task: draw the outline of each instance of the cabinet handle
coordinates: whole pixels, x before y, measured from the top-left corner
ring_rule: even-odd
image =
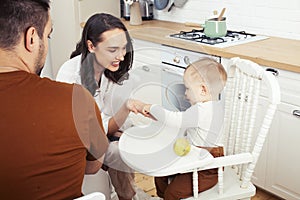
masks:
[[[187,65],[191,64],[190,60],[188,56],[184,56],[184,61],[186,65],[187,63]]]
[[[151,69],[147,66],[145,64],[142,68],[144,71],[149,72],[150,70]]]
[[[300,110],[294,110],[293,113],[294,116],[299,117],[300,117]]]
[[[279,74],[278,70],[272,68],[268,68],[265,70],[271,72],[274,76],[278,76]]]
[[[173,62],[178,63],[176,64],[180,63],[180,59],[177,55],[175,58],[174,56]]]

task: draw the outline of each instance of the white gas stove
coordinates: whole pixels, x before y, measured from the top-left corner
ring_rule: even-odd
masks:
[[[223,48],[233,46],[235,45],[247,43],[255,41],[263,40],[269,38],[266,36],[259,35],[248,33],[244,31],[232,31],[228,30],[226,36],[222,37],[214,38],[207,37],[202,30],[193,29],[193,30],[186,32],[187,31],[182,31],[178,33],[174,34],[172,34],[168,37],[177,38],[175,39],[185,40],[190,42],[197,43],[205,45],[219,48]]]

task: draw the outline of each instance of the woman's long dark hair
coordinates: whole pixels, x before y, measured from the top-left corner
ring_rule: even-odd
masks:
[[[113,82],[121,85],[124,80],[128,79],[128,72],[131,68],[133,59],[133,49],[131,39],[127,30],[125,26],[120,19],[109,14],[103,13],[99,14],[95,14],[89,18],[85,25],[82,33],[82,37],[80,41],[76,46],[76,50],[71,54],[70,59],[78,55],[82,54],[81,63],[80,73],[82,85],[89,90],[92,95],[94,95],[97,88],[98,88],[98,84],[95,82],[93,62],[95,58],[94,54],[89,52],[87,42],[89,39],[95,47],[97,44],[103,40],[102,35],[106,31],[118,28],[124,30],[127,39],[126,54],[123,61],[120,62],[120,66],[117,71],[113,72],[107,69],[105,69],[104,73],[107,78]]]

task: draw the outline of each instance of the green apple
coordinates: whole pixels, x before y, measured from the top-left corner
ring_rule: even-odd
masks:
[[[178,138],[175,142],[173,148],[175,153],[179,156],[184,156],[188,154],[190,152],[191,148],[190,142],[185,138]]]

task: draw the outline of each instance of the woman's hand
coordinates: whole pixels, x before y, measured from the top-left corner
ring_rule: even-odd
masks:
[[[149,113],[150,107],[152,105],[144,103],[138,100],[132,99],[128,99],[127,104],[128,105],[126,105],[128,109],[136,114],[140,113],[141,114],[145,116],[146,117],[150,117],[150,111]]]
[[[150,118],[154,120],[156,120],[155,117],[152,116],[150,112],[150,110],[151,104],[147,104],[142,102],[138,100],[133,99],[129,99],[127,102],[127,107],[128,109],[136,114],[140,113],[141,114],[146,117]]]
[[[146,104],[138,100],[132,99],[128,99],[127,102],[126,106],[128,110],[135,113],[136,114],[141,113],[142,115],[142,110],[144,106],[145,104],[146,106]]]
[[[107,134],[110,135],[114,134],[115,132],[119,131],[120,128],[124,123],[128,116],[130,112],[134,112],[136,114],[141,113],[143,116],[148,117],[152,119],[154,119],[151,115],[146,113],[147,112],[143,112],[143,110],[146,104],[138,100],[132,99],[128,99],[122,106],[116,114],[114,114],[114,116],[109,119],[108,127],[108,131]]]

